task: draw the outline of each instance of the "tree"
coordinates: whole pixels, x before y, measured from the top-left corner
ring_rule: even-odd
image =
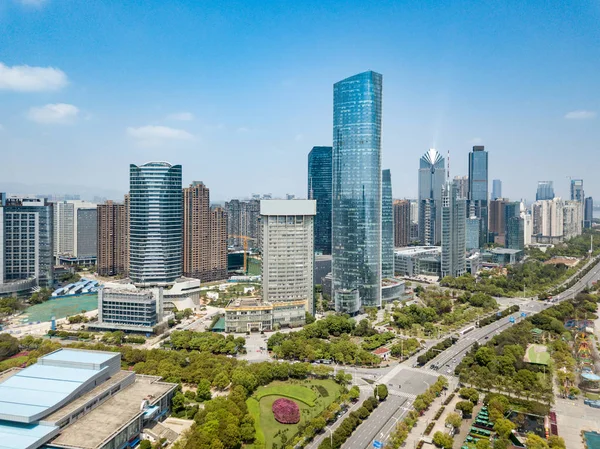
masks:
[[[211,385],[208,379],[201,379],[198,385],[196,397],[197,402],[203,402],[207,400],[210,400],[212,396],[211,393]]]
[[[379,384],[378,386],[377,384],[377,389],[376,393],[379,398],[380,401],[384,401],[387,397],[388,395],[388,391],[387,386],[383,384]]]
[[[527,449],[549,449],[549,445],[548,444],[544,439],[533,433],[528,433],[525,442]]]
[[[152,445],[150,441],[146,439],[142,440],[141,440],[140,444],[139,449],[152,449]]]
[[[453,443],[453,438],[449,435],[438,431],[434,434],[433,439],[433,444],[438,447],[445,449],[452,449]]]
[[[4,333],[0,335],[0,360],[3,360],[12,356],[19,352],[19,340],[8,334]]]
[[[494,441],[493,449],[507,449],[512,445],[510,441],[511,440],[499,438]]]
[[[476,444],[476,449],[492,449],[491,446],[490,441],[491,440],[482,438],[483,439],[479,439]]]
[[[353,385],[349,391],[349,396],[350,400],[355,401],[360,397],[360,391],[359,387],[355,385],[354,387]]]
[[[566,445],[564,439],[561,437],[555,435],[551,435],[548,439],[548,442],[551,449],[566,449]]]
[[[310,324],[314,323],[316,320],[314,316],[308,312],[305,312],[305,320],[307,325]]]
[[[341,385],[345,386],[346,385],[352,380],[352,375],[348,374],[346,374],[344,370],[339,370],[336,375],[335,377],[335,381]]]
[[[494,427],[494,431],[496,431],[501,438],[508,438],[511,433],[517,426],[509,420],[504,418],[501,418],[495,421]]]
[[[445,424],[451,426],[456,429],[457,429],[461,426],[462,420],[461,416],[459,414],[455,413],[451,413],[446,417]]]
[[[463,413],[463,417],[469,416],[472,414],[473,408],[474,407],[472,402],[470,401],[461,401],[456,404],[456,410],[458,410],[462,412]]]
[[[213,381],[213,386],[219,390],[223,390],[227,388],[230,383],[230,381],[228,377],[226,372],[222,371],[216,375]]]

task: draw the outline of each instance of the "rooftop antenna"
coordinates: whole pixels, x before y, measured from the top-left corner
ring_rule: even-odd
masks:
[[[448,149],[447,156],[448,162],[447,179],[449,182],[450,178],[450,152]]]

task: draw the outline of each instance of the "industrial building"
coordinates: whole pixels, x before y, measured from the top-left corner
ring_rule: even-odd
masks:
[[[60,448],[69,449],[118,449],[136,446],[140,440],[140,435],[144,428],[154,427],[167,414],[177,384],[162,382],[159,376],[139,376],[133,372],[120,370],[121,353],[67,349],[63,348],[39,358],[38,362],[24,369],[13,368],[0,374],[0,446],[12,449]]]
[[[242,333],[256,331],[267,331],[279,329],[285,327],[297,327],[305,324],[305,301],[268,302],[253,298],[245,298],[231,301],[225,310],[225,328],[226,332],[231,332]]]

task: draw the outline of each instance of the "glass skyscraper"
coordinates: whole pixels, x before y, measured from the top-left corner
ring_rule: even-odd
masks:
[[[480,247],[484,246],[488,239],[488,155],[483,146],[473,146],[472,152],[469,153],[469,197],[468,212],[480,219]]]
[[[362,306],[381,306],[381,219],[382,215],[381,148],[382,86],[382,75],[368,70],[334,84],[333,129],[333,166],[332,251],[332,292],[337,312],[356,314]]]
[[[442,194],[443,189],[446,179],[445,160],[436,149],[431,149],[420,158],[419,173],[418,208],[419,211],[418,222],[418,233],[421,243],[427,246],[439,245],[441,241],[441,216]]]
[[[550,200],[554,199],[555,194],[554,193],[553,185],[553,181],[538,181],[538,185],[536,195],[536,201],[545,200]]]
[[[593,198],[591,197],[587,197],[586,199],[585,197],[584,208],[584,228],[590,228],[592,227],[593,219]]]
[[[521,217],[520,202],[510,202],[505,204],[505,247],[511,249],[524,250],[524,219]]]
[[[493,179],[492,196],[491,200],[495,200],[502,197],[502,184],[501,180],[497,179]]]
[[[331,254],[332,212],[332,147],[322,146],[315,146],[310,152],[308,158],[308,199],[313,199],[317,201],[317,213],[315,218],[314,233],[314,250],[323,254]]]
[[[382,263],[381,268],[382,274],[382,278],[392,278],[394,275],[394,221],[391,176],[389,168],[382,171],[382,246],[381,250],[382,258]]]
[[[574,201],[584,202],[585,198],[583,187],[583,179],[572,179],[570,184],[570,188],[571,200]]]
[[[139,166],[130,164],[130,278],[136,284],[142,286],[163,286],[171,284],[182,274],[183,225],[182,170],[181,165],[172,165],[166,162],[149,162]]]

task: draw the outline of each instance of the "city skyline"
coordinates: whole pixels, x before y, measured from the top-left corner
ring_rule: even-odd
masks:
[[[366,11],[359,3],[333,4],[327,7],[304,4],[289,10],[270,4],[261,10],[266,20],[235,37],[230,29],[240,30],[256,6],[251,2],[230,10],[183,1],[179,11],[151,0],[149,9],[138,5],[117,5],[110,11],[99,1],[90,1],[86,12],[75,9],[72,2],[49,0],[31,6],[15,0],[0,5],[0,21],[8,31],[0,39],[4,51],[0,58],[0,143],[6,156],[0,170],[1,190],[11,193],[60,193],[53,188],[41,190],[37,185],[65,185],[71,192],[112,190],[107,196],[118,201],[127,190],[127,166],[130,161],[172,160],[185,166],[184,185],[198,179],[211,186],[215,202],[249,195],[256,192],[305,195],[306,172],[295,168],[305,165],[305,154],[314,146],[331,146],[331,84],[349,74],[374,69],[386,77],[383,129],[383,165],[396,173],[392,184],[395,198],[417,197],[416,173],[403,167],[431,147],[452,155],[451,176],[468,174],[466,155],[473,145],[484,144],[490,153],[490,177],[503,179],[507,198],[534,200],[537,179],[554,179],[557,197],[569,198],[569,177],[586,179],[586,194],[593,197],[600,186],[593,176],[593,165],[580,162],[594,154],[600,135],[597,119],[599,82],[596,76],[600,49],[585,43],[597,40],[599,8],[592,4],[571,9],[557,1],[541,9],[529,4],[517,18],[509,10],[480,5],[466,9],[459,4],[422,7],[414,1],[399,7],[384,2]],[[380,25],[345,39],[347,27],[357,16]],[[34,160],[51,153],[49,164],[29,165],[27,175],[17,168],[24,155]],[[234,181],[246,173],[258,175],[252,190]],[[133,31],[121,24],[144,13]],[[469,25],[484,18],[488,25],[485,31]],[[43,39],[30,39],[49,29],[57,31]],[[399,40],[407,43],[399,50],[396,45]],[[232,175],[224,178],[221,167]],[[112,173],[108,184],[104,173]]]

